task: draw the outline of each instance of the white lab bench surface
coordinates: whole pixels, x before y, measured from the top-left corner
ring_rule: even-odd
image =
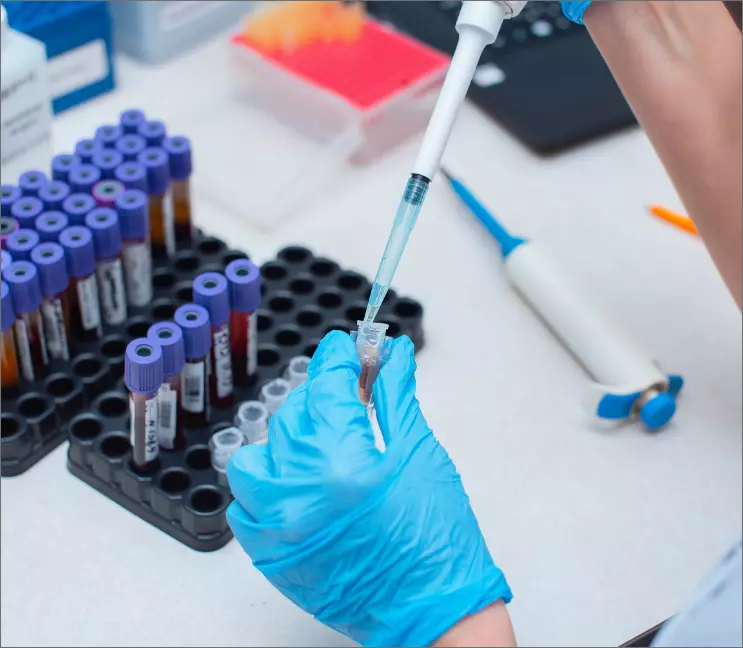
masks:
[[[546,160],[535,157],[471,105],[465,105],[445,155],[445,164],[518,234],[531,237],[550,249],[659,362],[666,372],[680,373],[687,379],[675,419],[667,429],[652,435],[636,424],[609,431],[589,424],[579,406],[589,379],[505,283],[500,272],[497,247],[439,179],[433,186],[394,282],[397,291],[423,301],[426,345],[418,357],[418,394],[427,420],[458,466],[495,562],[503,568],[515,594],[510,608],[520,645],[616,646],[675,613],[741,530],[741,317],[700,241],[647,215],[646,206],[653,201],[681,210],[680,202],[646,137],[636,128]],[[67,473],[65,443],[22,476],[2,480],[1,606],[2,645],[240,646],[255,645],[351,645],[350,641],[319,624],[276,592],[233,541],[217,552],[203,554],[190,550]],[[300,243],[372,278],[419,142],[416,138],[368,167],[343,170],[336,178],[335,192],[322,191],[273,230],[254,230],[237,209],[226,209],[212,194],[195,192],[195,224],[264,262],[285,244]],[[166,116],[186,101],[192,109],[208,92],[203,85],[219,71],[226,45],[219,41],[157,69],[120,59],[118,91],[63,115],[55,124],[55,150],[64,151],[125,108],[141,107],[151,116]],[[247,142],[236,142],[249,157],[262,155]],[[223,171],[238,184],[245,170],[230,168]],[[199,150],[195,150],[195,174],[199,173]]]

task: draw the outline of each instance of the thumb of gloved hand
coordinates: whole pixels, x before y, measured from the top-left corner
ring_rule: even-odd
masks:
[[[322,341],[310,365],[308,382],[295,390],[270,421],[268,445],[244,447],[232,456],[227,471],[234,499],[226,515],[236,538],[265,577],[293,602],[325,624],[367,646],[429,645],[465,616],[474,613],[500,599],[509,601],[512,595],[501,571],[493,563],[454,465],[426,423],[415,395],[415,364],[412,344],[406,336],[391,343],[389,357],[373,386],[378,418],[387,447],[383,453],[374,448],[372,427],[358,393],[359,361],[349,335],[333,331]]]

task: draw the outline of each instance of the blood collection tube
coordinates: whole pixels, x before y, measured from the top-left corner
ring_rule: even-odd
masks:
[[[118,150],[111,148],[103,148],[105,149],[95,152],[90,163],[99,169],[102,179],[110,179],[114,178],[114,169],[124,162],[123,156]]]
[[[94,247],[91,231],[85,226],[70,226],[60,234],[59,243],[64,249],[69,281],[70,326],[72,337],[84,341],[93,341],[100,338],[102,331],[97,282],[95,272],[96,268]]]
[[[130,305],[139,307],[148,305],[152,300],[153,296],[151,251],[148,239],[149,226],[148,200],[145,193],[136,189],[130,189],[125,191],[117,197],[115,207],[119,215],[119,223],[122,240],[122,253],[124,268],[127,298]]]
[[[15,313],[9,286],[7,282],[2,281],[1,291],[2,301],[1,300],[0,314],[2,322],[2,345],[0,359],[0,363],[1,385],[3,390],[13,390],[18,386],[19,378],[19,372],[15,344],[13,336],[13,325],[15,321]]]
[[[127,317],[127,305],[123,265],[121,256],[122,244],[118,215],[114,209],[101,207],[93,210],[86,216],[86,225],[92,232],[96,261],[96,274],[99,292],[101,312],[104,323],[110,325],[116,325],[124,323]]]
[[[264,402],[252,400],[254,401],[246,401],[240,404],[237,410],[234,421],[236,426],[241,430],[246,444],[259,444],[267,442],[268,432],[268,420],[270,416],[269,412]]]
[[[153,255],[164,255],[171,256],[175,249],[175,243],[172,204],[170,194],[170,180],[168,154],[161,148],[147,148],[138,156],[138,162],[145,167],[147,174],[150,222],[150,239]]]
[[[137,189],[147,193],[148,189],[147,176],[147,172],[144,166],[134,161],[129,162],[125,162],[116,169],[114,173],[115,179],[122,183],[126,189]]]
[[[182,374],[181,389],[181,404],[183,412],[183,424],[185,428],[203,427],[207,425],[209,416],[209,396],[208,392],[209,358],[212,337],[210,330],[209,313],[202,307],[195,304],[186,304],[177,309],[174,316],[174,321],[181,329],[183,335],[185,362]]]
[[[60,210],[64,201],[71,193],[70,187],[63,181],[53,180],[39,190],[38,194],[38,198],[42,201],[45,211]]]
[[[208,272],[198,275],[193,282],[193,302],[202,306],[208,311],[210,320],[212,341],[211,352],[211,370],[209,379],[210,389],[210,404],[220,408],[231,406],[234,402],[234,391],[231,352],[229,318],[230,320],[230,303],[227,279],[222,274],[215,272]]]
[[[265,405],[270,416],[274,414],[285,401],[291,390],[290,384],[285,380],[281,378],[277,378],[267,383],[261,388],[259,398]]]
[[[18,185],[22,192],[23,196],[37,196],[40,189],[45,186],[48,182],[46,175],[42,172],[37,170],[30,170],[20,174],[18,181]]]
[[[36,219],[35,224],[36,229],[42,242],[58,242],[59,236],[64,229],[69,226],[69,219],[63,212],[57,211],[48,211],[43,213]]]
[[[44,210],[44,206],[41,200],[36,197],[30,196],[24,196],[15,202],[11,208],[11,216],[17,221],[19,228],[24,228],[29,229],[33,228],[35,220]]]
[[[99,169],[92,164],[81,164],[70,171],[69,178],[69,183],[72,190],[76,193],[91,193],[94,185],[102,179],[101,173]]]
[[[22,193],[20,188],[16,186],[7,184],[3,184],[0,188],[0,216],[5,217],[11,217],[11,208],[14,203],[22,197]]]
[[[95,152],[104,148],[103,144],[101,141],[94,139],[87,138],[77,142],[75,149],[75,154],[79,159],[81,164],[90,164],[92,157]]]
[[[82,163],[81,159],[76,154],[58,154],[52,158],[51,169],[51,175],[52,179],[68,183],[69,173],[74,167]]]
[[[3,279],[9,284],[12,300],[15,310],[15,320],[14,327],[16,351],[20,362],[21,376],[27,381],[32,382],[45,374],[48,361],[43,322],[40,309],[42,298],[38,274],[35,265],[28,261],[14,261],[3,273]]]
[[[6,249],[10,252],[15,260],[30,260],[31,250],[40,243],[40,236],[35,230],[23,228],[18,230],[9,236]]]
[[[50,358],[60,360],[69,360],[70,356],[69,329],[69,310],[66,290],[68,285],[68,279],[63,248],[59,244],[52,242],[39,244],[32,252],[31,259],[37,268],[43,299],[41,306],[47,350]]]
[[[6,267],[8,267],[13,261],[12,255],[6,250],[1,250],[1,257],[2,259],[0,272],[4,271]]]
[[[169,158],[169,168],[171,179],[171,188],[172,208],[174,216],[175,241],[187,243],[192,240],[193,234],[190,187],[190,178],[192,171],[192,158],[191,145],[189,139],[183,136],[171,136],[164,139],[162,146]]]
[[[67,198],[63,203],[62,208],[67,215],[71,225],[83,225],[85,221],[85,217],[90,211],[96,207],[96,201],[90,194],[82,193],[74,193]]]
[[[138,127],[137,134],[144,138],[148,147],[157,147],[161,146],[163,141],[166,136],[166,128],[163,122],[155,120],[150,120],[143,123]]]
[[[180,397],[182,374],[185,363],[183,335],[179,326],[171,322],[160,322],[149,328],[147,338],[153,340],[161,346],[163,358],[163,382],[158,394],[159,406],[158,429],[158,441],[161,448],[168,449],[182,449],[185,445],[185,436],[183,430],[183,416]]]
[[[147,120],[143,111],[136,109],[128,109],[121,112],[120,117],[120,124],[124,133],[126,134],[137,133],[138,127]]]
[[[214,433],[209,440],[209,444],[211,464],[217,475],[218,483],[224,486],[228,486],[228,481],[226,475],[226,469],[227,463],[232,454],[240,448],[244,442],[244,437],[242,431],[235,427],[228,427]]]
[[[123,135],[116,143],[116,149],[122,156],[124,161],[136,161],[137,157],[147,146],[146,139],[136,134],[132,133]]]
[[[0,246],[4,251],[7,246],[7,240],[11,234],[19,229],[17,221],[11,217],[6,217],[0,217]]]
[[[163,359],[161,347],[155,342],[146,338],[137,338],[127,345],[125,357],[125,383],[130,393],[130,439],[132,450],[132,467],[137,473],[146,474],[158,468],[159,449],[157,435],[158,413],[158,394],[163,378]]]
[[[116,199],[125,189],[124,185],[119,181],[111,179],[99,181],[93,188],[92,195],[96,202],[97,206],[113,208],[115,204]]]
[[[104,148],[113,148],[118,140],[123,134],[123,130],[121,126],[117,124],[106,124],[108,125],[103,125],[97,128],[95,132],[94,138],[102,144]]]
[[[260,278],[260,269],[252,262],[246,259],[238,259],[229,263],[226,268],[225,273],[229,288],[230,308],[230,328],[233,374],[238,385],[255,374],[257,367],[257,318],[254,311],[260,306],[261,299]]]

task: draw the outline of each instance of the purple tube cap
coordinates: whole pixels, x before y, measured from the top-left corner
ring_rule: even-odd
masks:
[[[135,133],[140,125],[146,121],[146,117],[144,112],[138,109],[128,109],[121,112],[120,117],[120,123],[125,133]]]
[[[148,200],[147,196],[144,192],[137,189],[128,189],[123,192],[116,198],[115,207],[119,214],[119,224],[123,240],[142,239],[146,238],[149,231],[149,215]]]
[[[205,357],[211,349],[211,336],[209,315],[206,309],[196,304],[185,304],[177,309],[174,316],[174,321],[181,329],[183,337],[185,358],[190,359],[199,359]]]
[[[163,372],[165,377],[170,377],[179,374],[183,369],[185,362],[183,335],[181,328],[176,324],[172,322],[160,322],[150,327],[148,331],[147,337],[157,342],[161,347],[163,355]]]
[[[87,138],[77,142],[75,149],[75,153],[79,158],[82,163],[88,163],[91,159],[93,154],[104,147],[102,142],[99,140]]]
[[[213,326],[221,326],[229,320],[230,303],[227,278],[219,272],[206,272],[197,276],[193,281],[193,302],[202,306],[209,312],[210,321]]]
[[[39,190],[38,197],[44,205],[45,209],[58,209],[66,198],[70,195],[71,191],[67,183],[59,180],[53,180]]]
[[[192,156],[190,140],[184,136],[177,135],[168,137],[163,142],[162,147],[169,156],[169,166],[171,178],[181,180],[189,178],[192,172]]]
[[[138,156],[137,161],[145,167],[147,175],[148,194],[161,195],[166,193],[170,180],[168,156],[162,148],[150,147],[141,152]]]
[[[248,259],[236,259],[228,264],[225,270],[225,275],[228,283],[231,308],[239,312],[254,312],[261,304],[261,277],[259,267]]]
[[[135,161],[124,162],[124,163],[115,169],[114,174],[115,179],[121,182],[128,189],[137,189],[146,193],[148,189],[147,176],[147,172],[144,166]]]
[[[123,130],[121,126],[117,124],[106,124],[97,128],[95,134],[95,139],[101,142],[106,147],[113,147],[115,143],[123,134]]]
[[[32,228],[36,218],[44,211],[44,206],[41,200],[36,197],[30,196],[25,196],[14,202],[11,208],[11,216],[15,218],[21,228],[27,227]]]
[[[19,226],[17,220],[13,218],[4,216],[0,218],[0,239],[2,246],[3,250],[6,246],[7,239],[10,234],[19,229]]]
[[[9,236],[6,243],[6,248],[12,255],[15,260],[29,260],[33,248],[40,243],[40,235],[33,229],[23,228],[18,230]]]
[[[51,166],[52,176],[53,180],[60,180],[66,182],[71,169],[82,163],[81,159],[75,154],[58,154],[52,158]]]
[[[24,196],[36,196],[41,188],[45,186],[48,182],[47,176],[42,171],[36,170],[30,170],[21,174],[18,180],[18,184]]]
[[[92,165],[97,167],[101,172],[102,176],[106,178],[112,178],[115,168],[124,162],[124,157],[118,150],[106,148],[102,150],[95,152],[91,160]]]
[[[42,242],[57,242],[59,235],[63,229],[69,226],[69,218],[62,212],[53,210],[45,212],[38,217],[35,222],[35,226]]]
[[[37,266],[42,293],[49,297],[57,295],[63,292],[66,288],[68,284],[68,278],[64,250],[59,244],[52,242],[40,243],[32,252],[31,257],[32,262]]]
[[[11,216],[11,208],[14,203],[22,197],[22,193],[20,188],[16,186],[7,184],[3,184],[0,188],[0,207],[2,216]]]
[[[125,384],[131,392],[142,394],[152,394],[158,390],[163,381],[163,357],[162,350],[159,344],[148,338],[138,338],[133,340],[127,345],[125,357]]]
[[[0,272],[10,265],[13,261],[12,255],[8,251],[4,250],[0,250],[0,256],[2,260],[1,263]]]
[[[3,271],[3,278],[9,285],[15,312],[24,314],[33,312],[39,308],[42,300],[42,296],[37,267],[29,261],[15,261]]]
[[[96,207],[96,201],[90,194],[82,193],[74,193],[63,202],[62,209],[68,216],[71,224],[76,225],[80,225],[84,224],[84,219],[87,214]]]
[[[136,134],[131,133],[123,136],[116,143],[116,150],[128,161],[135,161],[138,154],[146,148],[147,148],[147,143],[144,138]]]
[[[112,206],[119,195],[125,191],[124,185],[119,181],[112,179],[107,179],[99,182],[93,187],[92,194],[98,206]]]
[[[2,323],[2,332],[4,332],[12,326],[15,320],[15,312],[8,282],[2,281],[1,296],[2,301],[0,306]]]
[[[154,120],[143,122],[138,128],[137,133],[144,138],[148,146],[153,147],[160,146],[167,134],[165,125],[162,121]]]
[[[99,207],[86,214],[85,221],[86,225],[92,233],[96,259],[106,259],[114,257],[120,253],[122,245],[119,224],[119,218],[117,212],[111,208]]]
[[[69,178],[69,184],[75,192],[89,192],[96,183],[101,180],[102,176],[101,172],[97,167],[92,164],[81,164],[70,171]]]
[[[85,277],[93,273],[95,269],[95,255],[92,234],[90,230],[86,227],[80,226],[71,226],[62,231],[59,238],[60,245],[64,248],[67,268],[69,275],[75,277]]]

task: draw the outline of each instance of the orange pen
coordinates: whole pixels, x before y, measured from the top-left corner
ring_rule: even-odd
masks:
[[[658,205],[652,205],[650,208],[650,212],[658,218],[698,237],[698,232],[692,220],[689,218]]]

